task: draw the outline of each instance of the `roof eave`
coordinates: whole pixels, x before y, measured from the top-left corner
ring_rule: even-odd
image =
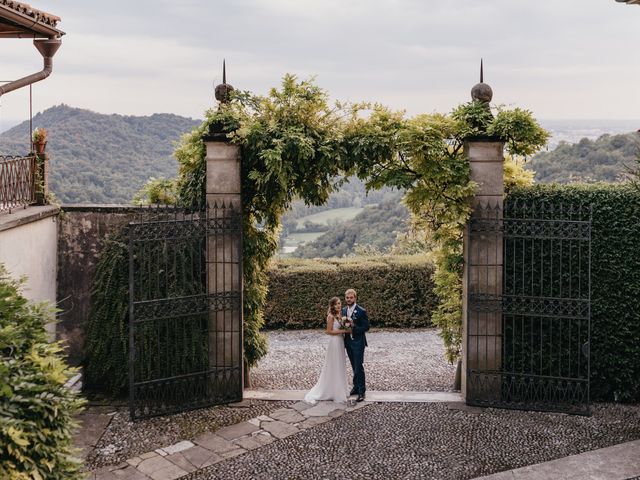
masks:
[[[32,34],[16,34],[13,38],[19,38],[29,36],[37,36],[39,35],[48,38],[60,37],[65,34],[65,32],[37,20],[8,7],[4,5],[0,4],[0,16],[15,23]]]

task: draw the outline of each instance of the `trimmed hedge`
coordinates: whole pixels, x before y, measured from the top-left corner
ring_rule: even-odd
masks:
[[[439,301],[433,292],[432,275],[435,268],[427,256],[414,256],[386,256],[317,260],[281,260],[274,263],[269,272],[269,292],[265,313],[266,329],[290,329],[319,328],[325,325],[329,298],[333,296],[343,298],[346,288],[354,288],[358,293],[358,301],[367,311],[373,327],[431,327],[431,313]]]
[[[507,203],[518,201],[544,201],[554,204],[591,204],[593,209],[591,273],[592,281],[591,310],[591,398],[597,400],[640,401],[640,193],[629,186],[600,184],[584,185],[568,185],[538,185],[514,190],[507,198]]]

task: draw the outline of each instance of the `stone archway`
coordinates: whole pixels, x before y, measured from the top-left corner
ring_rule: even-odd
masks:
[[[210,135],[205,137],[207,173],[207,207],[209,211],[222,202],[241,202],[241,177],[240,148],[228,141],[224,135]],[[243,321],[241,311],[234,315],[231,320],[225,323],[220,320],[221,313],[211,312],[210,333],[214,345],[219,349],[231,350],[231,344],[227,347],[223,342],[233,342],[234,347],[238,338],[233,335],[238,331],[242,331]],[[456,393],[436,391],[406,391],[404,395],[397,392],[387,392],[379,391],[374,393],[370,400],[389,401],[460,401],[460,395]],[[210,260],[209,274],[212,279],[209,283],[211,295],[229,295],[238,285],[231,285],[220,276],[220,265],[216,266],[216,262],[210,259],[224,258],[222,242],[209,242],[208,253]],[[288,400],[300,400],[303,392],[298,390],[268,392],[251,390],[243,392],[248,398]],[[222,362],[219,356],[215,368],[230,368],[235,370],[240,368],[241,359],[228,357]],[[225,244],[241,245],[243,232],[239,231],[224,239]],[[228,278],[235,277],[242,272],[242,259],[232,266],[232,271],[226,270]],[[246,367],[243,371],[245,385],[248,372]],[[231,324],[231,333],[228,329]]]

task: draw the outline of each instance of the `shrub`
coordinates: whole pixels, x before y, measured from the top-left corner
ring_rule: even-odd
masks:
[[[0,478],[15,480],[42,479],[81,479],[80,463],[72,457],[71,436],[75,424],[71,417],[81,408],[82,400],[65,386],[66,380],[75,372],[67,367],[62,359],[60,344],[48,343],[44,324],[52,318],[52,309],[43,304],[31,304],[20,294],[20,283],[10,279],[4,267],[0,266]]]
[[[600,184],[590,185],[573,185],[569,186],[551,185],[537,185],[532,187],[515,189],[507,198],[507,203],[517,201],[544,201],[555,204],[592,204],[591,286],[591,395],[593,399],[603,400],[640,401],[640,193],[629,186]]]
[[[401,257],[387,256],[316,260],[281,260],[275,263],[269,271],[269,293],[265,312],[266,328],[280,328],[297,329],[322,327],[326,321],[326,314],[329,298],[335,295],[342,298],[347,288],[355,288],[358,293],[358,302],[367,310],[373,327],[426,327],[431,325],[431,313],[438,303],[433,291],[433,263],[423,255]]]

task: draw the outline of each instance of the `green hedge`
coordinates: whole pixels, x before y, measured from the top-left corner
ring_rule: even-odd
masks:
[[[285,328],[290,329],[316,328],[324,326],[329,298],[337,295],[342,299],[347,288],[354,288],[358,293],[358,301],[367,311],[373,327],[431,327],[431,313],[438,301],[433,292],[432,276],[434,268],[432,263],[426,256],[380,256],[317,260],[300,260],[288,259],[275,262],[269,272],[269,293],[265,312],[266,328],[271,329]]]
[[[54,318],[52,309],[44,304],[32,304],[22,296],[20,283],[11,279],[1,263],[0,266],[0,478],[16,480],[40,479],[57,480],[72,480],[86,477],[81,472],[81,463],[72,457],[72,431],[75,426],[73,418],[84,402],[65,386],[65,382],[75,371],[68,368],[63,361],[62,347],[57,343],[48,343],[44,324]]]
[[[593,205],[591,276],[592,280],[591,311],[591,398],[599,400],[640,401],[640,192],[628,186],[599,184],[591,185],[575,185],[539,185],[514,190],[507,199],[507,203],[518,201],[545,201],[555,204],[589,204]]]

